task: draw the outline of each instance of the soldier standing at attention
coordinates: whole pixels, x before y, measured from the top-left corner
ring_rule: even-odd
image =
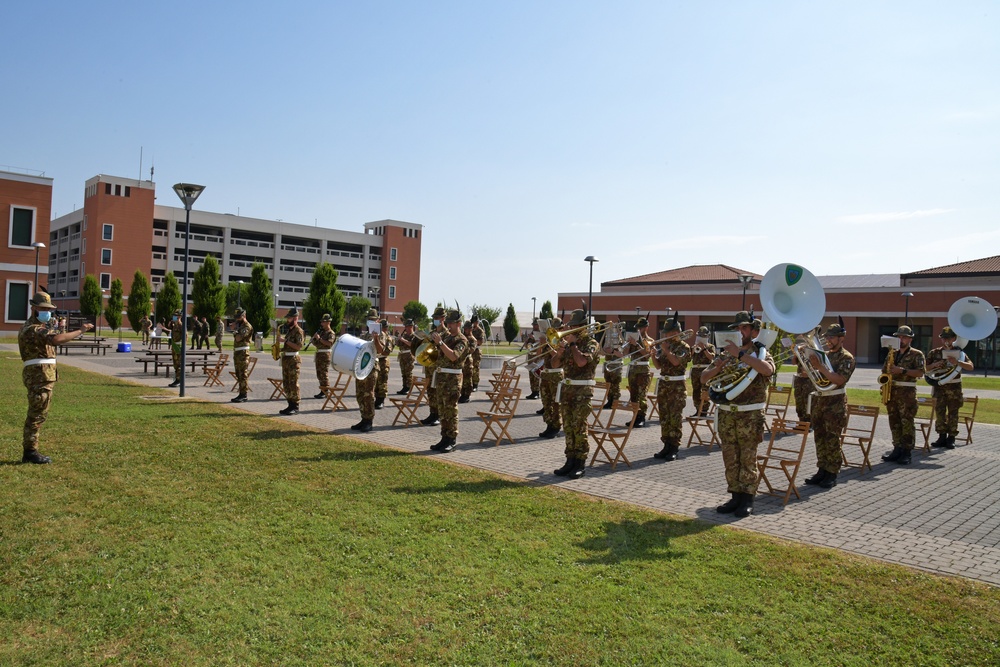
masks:
[[[323,389],[329,386],[329,370],[331,363],[331,352],[337,336],[331,329],[332,318],[331,314],[324,314],[321,319],[319,330],[313,335],[312,340],[315,347],[315,369],[320,391],[313,397],[317,399],[324,398],[326,395]]]
[[[798,421],[803,422],[810,422],[809,404],[808,399],[814,387],[806,371],[801,363],[796,356],[796,372],[793,377],[792,384],[795,401],[795,408]],[[801,344],[805,342],[801,337],[797,337],[793,345]]]
[[[732,513],[740,519],[752,513],[757,484],[757,449],[763,437],[764,425],[763,411],[766,405],[767,389],[775,369],[773,360],[764,346],[753,342],[756,331],[754,320],[747,311],[739,311],[729,329],[738,329],[741,335],[741,346],[729,342],[725,349],[727,357],[719,356],[703,373],[702,382],[710,382],[725,365],[727,359],[736,359],[756,374],[744,390],[730,398],[730,403],[719,405],[717,413],[718,433],[721,441],[728,489],[732,496],[729,501],[716,508],[717,513]]]
[[[629,361],[628,382],[630,394],[630,402],[637,403],[639,407],[639,412],[635,422],[635,427],[640,427],[645,424],[647,404],[646,394],[650,380],[650,367],[647,359],[642,359],[638,361]],[[646,317],[640,317],[636,325],[639,340],[631,341],[626,345],[624,353],[637,356],[648,351],[653,339],[647,335],[648,321]]]
[[[541,382],[540,389],[542,408],[539,412],[543,414],[543,418],[546,428],[543,432],[539,433],[539,437],[553,440],[562,428],[562,416],[559,399],[557,397],[559,386],[563,379],[564,368],[553,365],[553,359],[555,351],[550,348],[546,340],[541,346],[544,350],[543,363],[541,370]],[[563,328],[561,318],[555,317],[550,320],[550,327],[558,331]]]
[[[911,456],[915,441],[915,426],[914,421],[918,406],[916,399],[916,380],[924,374],[924,357],[923,352],[911,347],[913,333],[910,326],[899,326],[894,335],[900,339],[900,348],[895,357],[893,365],[888,367],[888,357],[883,365],[883,373],[889,373],[892,377],[892,387],[889,401],[886,406],[894,449],[881,457],[886,461],[906,465],[911,462]]]
[[[532,329],[528,336],[525,340],[522,348],[527,347],[530,353],[529,358],[540,352],[540,347],[539,342],[540,335],[538,322],[536,317],[532,324]],[[536,372],[537,368],[533,367],[535,362],[527,366],[531,369],[528,372],[530,392],[526,399],[535,399],[539,398],[540,386],[540,373]]]
[[[151,322],[148,315],[144,315],[140,321],[141,335],[143,344],[146,345],[149,343],[149,339],[151,326]]]
[[[661,372],[657,386],[656,397],[660,419],[661,441],[664,447],[653,456],[664,461],[676,461],[682,435],[682,425],[683,413],[686,403],[686,383],[685,370],[692,356],[691,349],[687,343],[680,339],[681,327],[676,313],[672,320],[665,322],[661,337],[666,339],[660,343],[652,356],[653,364]]]
[[[38,440],[40,427],[46,420],[57,376],[55,347],[77,338],[93,328],[93,324],[85,323],[78,331],[58,333],[48,328],[55,307],[47,293],[38,292],[31,299],[31,316],[20,329],[18,335],[19,350],[22,361],[22,381],[27,390],[28,408],[23,431],[23,450],[22,463],[49,464],[52,458],[42,455],[38,450]]]
[[[394,348],[391,335],[389,333],[387,320],[383,318],[380,322],[380,329],[379,338],[381,339],[382,347],[378,354],[378,377],[375,388],[375,409],[381,409],[388,394],[388,380],[390,369],[390,355]]]
[[[478,347],[477,343],[474,337],[472,323],[471,320],[464,322],[462,329],[462,334],[466,338],[469,349],[469,354],[467,354],[463,363],[463,369],[461,388],[458,403],[462,404],[470,402],[473,386],[474,362],[474,355]]]
[[[618,332],[616,329],[613,333],[605,332],[602,352],[604,356],[604,364],[602,370],[603,377],[608,386],[607,402],[603,408],[608,409],[612,408],[615,402],[620,400],[621,396],[622,363],[623,351],[621,342],[618,338]]]
[[[404,330],[398,339],[398,353],[397,358],[402,378],[403,386],[396,394],[403,395],[409,393],[412,383],[412,374],[414,366],[414,357],[413,353],[416,346],[414,342],[416,338],[413,332],[414,323],[412,319],[408,319],[404,321]]]
[[[449,310],[445,318],[445,323],[448,333],[444,336],[436,332],[431,335],[431,339],[438,348],[439,355],[432,384],[436,384],[439,417],[441,425],[441,440],[430,448],[447,454],[455,449],[458,433],[458,409],[464,362],[469,353],[468,342],[460,330],[463,315],[457,310]]]
[[[472,349],[471,353],[473,365],[472,366],[472,391],[478,391],[478,387],[480,379],[480,370],[482,355],[482,347],[486,341],[485,333],[480,323],[479,315],[472,315],[471,320],[472,325],[471,334],[470,343],[474,339],[475,345]]]
[[[247,394],[249,390],[248,379],[248,361],[250,354],[250,345],[254,335],[254,330],[247,320],[245,310],[237,307],[234,314],[236,319],[233,326],[234,341],[233,352],[234,365],[239,392],[230,402],[240,403],[248,401]]]
[[[283,335],[279,332],[276,341],[282,345],[282,354],[281,361],[283,389],[288,403],[287,407],[279,411],[280,414],[288,416],[298,414],[300,398],[299,389],[299,375],[301,363],[299,353],[304,343],[304,332],[298,324],[298,311],[294,306],[286,315],[287,332]]]
[[[377,362],[368,376],[360,380],[356,380],[356,396],[361,416],[361,421],[351,426],[352,430],[363,432],[371,432],[376,406],[375,392],[380,372]],[[365,332],[359,337],[364,340],[372,341],[377,355],[382,354],[384,339],[381,331],[377,334],[373,333],[377,326],[378,312],[373,308],[368,311],[367,319],[368,323]]]
[[[421,420],[422,425],[432,426],[439,424],[439,418],[437,398],[437,390],[432,380],[426,391],[430,413],[425,419]],[[432,318],[432,329],[431,333],[437,333],[442,336],[448,332],[444,325],[445,311],[443,307],[439,306],[433,311]],[[433,367],[425,367],[425,375],[433,372]]]
[[[552,367],[564,369],[565,377],[560,384],[558,400],[561,407],[566,443],[565,447],[566,463],[553,473],[558,476],[566,476],[572,479],[581,478],[585,473],[589,444],[587,433],[587,422],[591,415],[591,403],[593,396],[596,369],[600,356],[600,347],[598,342],[590,336],[586,328],[587,318],[584,309],[573,310],[567,330],[580,329],[579,331],[563,335],[558,348],[552,355]]]
[[[714,360],[716,353],[715,346],[708,340],[711,334],[707,326],[701,326],[696,333],[696,339],[692,354],[691,378],[692,394],[695,410],[694,416],[707,416],[708,407],[707,398],[707,390],[703,386],[701,378],[703,372]]]
[[[932,396],[936,399],[935,408],[935,427],[939,438],[930,446],[953,449],[958,430],[958,413],[964,402],[962,387],[961,371],[974,371],[974,364],[961,349],[953,346],[958,336],[951,327],[945,326],[940,335],[943,346],[930,350],[926,359],[928,371],[936,371],[944,368],[951,364],[955,365],[955,370],[935,382],[925,377],[932,386]],[[949,362],[945,360],[944,354],[949,351],[953,354],[957,353],[958,359]]]
[[[814,476],[805,480],[805,484],[816,485],[827,489],[835,487],[843,459],[840,436],[847,423],[847,399],[845,387],[856,367],[854,356],[841,346],[846,332],[841,317],[839,322],[828,326],[825,335],[829,368],[814,353],[810,353],[810,364],[820,375],[831,383],[832,388],[821,392],[817,390],[811,396],[810,416],[816,448],[818,471]]]
[[[177,309],[174,313],[170,322],[164,326],[170,330],[172,360],[175,374],[175,380],[167,386],[171,387],[176,387],[180,385],[181,362],[181,353],[182,347],[185,343],[183,327],[181,320],[181,311]]]
[[[225,329],[225,322],[221,315],[216,318],[215,342],[216,348],[219,353],[222,353],[223,337]]]

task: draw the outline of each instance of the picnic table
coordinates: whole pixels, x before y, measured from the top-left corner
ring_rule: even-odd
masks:
[[[93,354],[103,354],[106,356],[107,350],[113,346],[105,342],[107,339],[103,337],[97,338],[80,338],[57,345],[58,353],[66,354],[73,349],[87,349]]]
[[[144,371],[148,373],[148,368],[151,363],[154,368],[154,375],[158,375],[158,369],[162,366],[165,370],[165,375],[169,377],[171,368],[173,367],[172,354],[171,350],[149,350],[142,356],[135,359],[135,363],[143,363]],[[193,373],[198,367],[213,366],[215,361],[209,361],[209,358],[217,353],[213,350],[190,350],[186,350],[186,365],[190,365]]]

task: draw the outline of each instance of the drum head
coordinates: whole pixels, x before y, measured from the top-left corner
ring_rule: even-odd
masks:
[[[337,339],[332,352],[332,366],[340,372],[350,373],[358,380],[363,380],[373,371],[377,362],[376,351],[372,342],[363,340],[345,333]]]

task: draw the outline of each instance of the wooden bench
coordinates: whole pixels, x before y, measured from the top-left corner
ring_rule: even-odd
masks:
[[[89,349],[92,354],[102,354],[106,356],[107,350],[113,346],[99,342],[85,342],[77,340],[61,344],[57,346],[61,354],[66,354],[73,349]]]

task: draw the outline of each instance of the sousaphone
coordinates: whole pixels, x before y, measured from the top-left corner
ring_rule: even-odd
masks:
[[[998,316],[996,311],[990,303],[984,299],[972,296],[959,299],[953,303],[948,312],[948,323],[958,336],[955,346],[960,349],[969,341],[976,341],[986,338],[991,335],[996,328],[998,321]],[[928,384],[935,386],[952,380],[961,372],[957,364],[946,358],[947,363],[944,367],[927,372],[924,377]],[[964,356],[964,352],[959,352],[959,360]]]

